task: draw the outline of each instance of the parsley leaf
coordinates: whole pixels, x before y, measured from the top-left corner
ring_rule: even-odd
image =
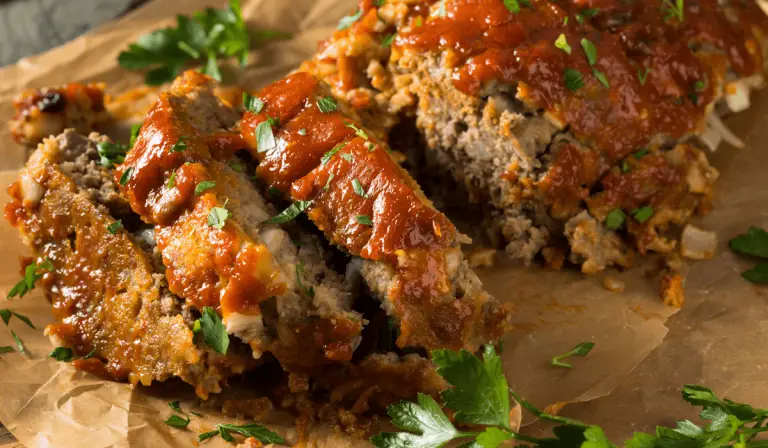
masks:
[[[597,69],[593,69],[593,76],[606,88],[610,88],[610,84],[605,74]]]
[[[177,400],[178,401],[173,401],[168,403],[168,406],[172,409],[177,412],[182,412],[182,410],[180,406],[180,402]]]
[[[487,344],[482,361],[470,353],[464,350],[457,353],[449,350],[433,350],[433,361],[437,367],[437,372],[447,380],[454,388],[444,391],[441,395],[447,407],[456,410],[455,418],[458,422],[497,426],[508,429],[509,421],[510,402],[507,383],[502,371],[501,360],[496,353],[493,345]]]
[[[353,189],[355,193],[361,197],[366,198],[368,197],[368,194],[367,194],[365,189],[357,178],[356,178],[352,180]]]
[[[225,440],[227,440],[223,433],[225,432],[234,432],[242,435],[246,437],[252,437],[265,444],[285,444],[285,440],[278,434],[270,430],[263,426],[256,424],[239,425],[223,424],[218,424],[217,427]]]
[[[571,47],[568,43],[565,34],[561,33],[555,41],[554,45],[566,53],[570,55],[572,53],[572,49]]]
[[[133,173],[134,169],[133,167],[127,167],[121,176],[119,182],[121,186],[125,186],[131,178]]]
[[[594,44],[589,40],[583,37],[580,42],[583,50],[587,58],[589,65],[594,66],[597,61],[597,50]]]
[[[0,317],[6,325],[9,325],[10,319],[14,316],[23,322],[28,326],[33,329],[35,329],[35,327],[30,319],[26,316],[15,312],[9,309],[0,309]]]
[[[347,141],[343,141],[322,156],[321,161],[321,165],[326,165],[335,154],[339,152],[342,148],[346,146],[348,143]]]
[[[243,105],[246,110],[257,114],[261,112],[265,104],[262,100],[255,96],[251,96],[248,92],[243,92]]]
[[[518,1],[519,0],[503,0],[504,5],[509,12],[514,13],[519,13],[520,11],[520,5]]]
[[[761,228],[752,226],[747,233],[739,235],[729,241],[729,245],[732,250],[739,253],[768,259],[768,232],[767,232]]]
[[[392,423],[398,428],[415,433],[382,433],[370,438],[373,445],[380,448],[403,447],[440,448],[446,443],[460,436],[459,432],[450,421],[440,407],[432,397],[419,393],[417,399],[417,403],[403,401],[388,406],[387,413],[392,419]]]
[[[607,229],[612,230],[616,230],[620,228],[623,224],[626,218],[626,213],[619,208],[618,208],[611,211],[606,217],[605,224]]]
[[[306,287],[303,283],[301,279],[304,271],[304,262],[300,262],[296,264],[296,278],[299,288],[303,291],[305,295],[313,299],[315,295],[314,287],[312,286]]]
[[[255,134],[257,142],[257,152],[265,152],[277,147],[277,143],[273,133],[272,126],[270,120],[268,120],[258,124],[255,130]]]
[[[117,233],[119,229],[123,228],[122,220],[118,220],[108,225],[107,228],[108,232],[113,235]]]
[[[312,201],[296,201],[280,213],[277,215],[265,221],[265,223],[272,224],[282,224],[290,221],[294,219],[307,209],[311,204]]]
[[[347,122],[346,121],[345,126],[354,130],[356,135],[366,140],[368,140],[368,136],[366,132],[362,129],[356,126],[353,122]]]
[[[565,80],[565,84],[568,89],[575,91],[584,86],[583,77],[580,71],[574,69],[566,68],[564,74]]]
[[[651,68],[647,67],[644,67],[642,71],[639,68],[637,73],[638,75],[638,79],[641,85],[645,85],[649,72],[650,74]]]
[[[391,33],[386,36],[382,39],[381,46],[387,48],[385,47],[390,47],[396,36],[396,34],[395,33]]]
[[[174,188],[175,184],[176,170],[173,170],[170,175],[166,185],[167,188]]]
[[[371,218],[369,216],[365,215],[356,215],[355,219],[357,223],[362,225],[373,226],[373,222]]]
[[[132,148],[135,144],[142,126],[143,126],[143,123],[138,123],[131,126],[130,135],[129,146]]]
[[[551,364],[555,366],[570,368],[574,367],[569,363],[562,361],[565,358],[572,356],[585,356],[590,353],[594,346],[594,343],[590,342],[584,342],[579,344],[567,352],[563,354],[556,356],[551,359]]]
[[[215,187],[216,184],[215,181],[200,181],[196,186],[194,192],[194,193],[197,197],[207,190]]]
[[[337,29],[340,30],[344,30],[349,28],[362,17],[363,11],[358,8],[355,13],[351,15],[343,17],[339,22]]]
[[[753,283],[760,284],[768,284],[768,263],[759,263],[753,268],[743,272],[741,275],[743,278]]]
[[[5,353],[13,352],[14,351],[12,347],[10,346],[0,346],[0,354]]]
[[[183,418],[177,415],[173,415],[163,422],[170,426],[181,429],[186,429],[189,424],[191,420],[189,417]]]
[[[215,351],[222,354],[226,354],[229,346],[229,337],[220,317],[212,307],[203,307],[201,316],[199,320],[200,326],[205,342]]]
[[[22,341],[17,335],[14,331],[10,331],[12,336],[15,341],[18,350],[21,354],[25,354],[27,353]]]
[[[226,201],[223,207],[213,207],[209,213],[207,218],[207,222],[208,226],[213,227],[219,230],[223,228],[225,224],[227,219],[231,218],[231,213],[226,207]]]
[[[333,112],[337,110],[337,104],[333,98],[328,96],[316,100],[316,104],[321,113],[328,113]]]
[[[641,224],[644,223],[654,215],[654,209],[650,206],[645,206],[640,208],[633,211],[632,214],[634,219]]]
[[[123,163],[129,147],[125,145],[114,143],[107,141],[97,143],[97,151],[100,158],[100,163],[107,168],[112,168],[114,165]]]
[[[178,137],[177,142],[171,147],[169,151],[172,153],[181,152],[187,149],[186,136],[182,136]]]
[[[42,271],[53,272],[53,264],[49,259],[45,259],[41,264],[33,263],[27,266],[25,270],[24,278],[12,288],[7,297],[9,299],[17,296],[21,298],[35,287],[36,281],[43,277]]]
[[[68,362],[72,361],[73,357],[74,357],[73,352],[70,348],[62,347],[56,347],[48,356],[58,361],[64,362]]]
[[[662,4],[661,9],[665,16],[665,21],[669,21],[674,18],[682,22],[684,18],[684,0],[662,0]]]

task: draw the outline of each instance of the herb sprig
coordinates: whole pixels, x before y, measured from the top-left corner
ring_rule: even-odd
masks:
[[[757,257],[764,260],[756,264],[754,268],[742,272],[741,276],[745,279],[753,283],[760,284],[768,284],[768,233],[763,229],[756,227],[751,227],[747,233],[738,236],[730,240],[729,245],[733,251],[742,254]]]
[[[52,262],[48,258],[38,264],[33,262],[25,268],[24,278],[12,288],[7,297],[9,299],[17,296],[21,298],[30,291],[34,289],[36,282],[44,276],[43,272],[52,272],[54,268]]]

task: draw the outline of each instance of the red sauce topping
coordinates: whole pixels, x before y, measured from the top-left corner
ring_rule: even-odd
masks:
[[[765,23],[764,15],[753,2],[731,2],[730,11],[740,19],[732,23],[715,1],[685,2],[683,21],[667,17],[656,1],[597,0],[553,2],[545,0],[531,0],[531,7],[522,5],[519,13],[511,13],[501,0],[446,0],[444,17],[434,17],[396,39],[396,46],[428,51],[445,51],[452,55],[454,85],[472,96],[480,94],[487,83],[493,81],[517,84],[520,97],[535,109],[544,109],[559,121],[570,125],[577,137],[605,153],[615,161],[644,146],[657,134],[678,138],[697,129],[705,117],[706,107],[714,98],[714,86],[724,78],[726,62],[711,50],[698,50],[704,43],[726,52],[729,68],[742,75],[754,73],[762,64],[757,44],[750,33],[750,26]],[[578,70],[584,85],[574,89],[566,86],[565,70]],[[582,39],[590,40],[596,50],[594,65],[590,65],[581,44]],[[572,49],[570,54],[555,46],[555,42],[562,33]],[[610,86],[606,88],[594,74],[594,69],[604,74]],[[590,7],[597,15],[584,13]],[[639,73],[644,74],[648,76],[641,82]]]

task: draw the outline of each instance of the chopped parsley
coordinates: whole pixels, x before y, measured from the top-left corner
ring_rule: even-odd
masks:
[[[633,154],[633,157],[638,160],[649,154],[650,150],[646,148],[642,148]]]
[[[11,334],[16,344],[17,349],[21,354],[25,354],[27,353],[24,345],[23,342],[17,334],[13,331],[11,331]]]
[[[36,281],[43,277],[43,271],[52,272],[54,268],[52,263],[49,259],[45,259],[41,264],[33,263],[27,266],[25,270],[24,278],[14,286],[8,294],[7,298],[12,298],[16,296],[22,297],[34,288]]]
[[[180,402],[178,401],[171,401],[173,402],[169,402],[168,405],[171,409],[177,412],[183,412],[180,406]]]
[[[382,39],[381,46],[387,48],[385,47],[390,47],[394,40],[396,36],[395,32],[387,35]]]
[[[356,135],[366,140],[368,140],[368,136],[366,132],[362,129],[356,126],[353,122],[347,122],[346,121],[345,126],[354,130]]]
[[[277,147],[277,143],[273,133],[271,122],[269,119],[258,124],[255,129],[255,135],[257,142],[257,151],[261,153],[271,150]]]
[[[650,74],[651,68],[645,66],[642,70],[638,69],[637,76],[638,74],[638,79],[641,85],[645,85],[649,72]]]
[[[571,47],[568,43],[565,34],[561,33],[555,41],[555,47],[559,48],[560,49],[566,53],[570,55],[572,53],[572,49]]]
[[[581,14],[585,17],[591,18],[596,16],[599,12],[601,8],[586,8],[581,11]]]
[[[580,71],[574,69],[566,68],[564,74],[566,87],[571,90],[574,91],[584,86],[583,76]]]
[[[304,272],[304,263],[299,261],[296,265],[295,271],[297,283],[302,292],[308,297],[314,298],[315,294],[314,287],[312,286],[306,287],[302,282],[301,278]]]
[[[183,418],[177,415],[173,415],[163,422],[170,426],[181,429],[186,429],[189,424],[191,420],[189,417]]]
[[[0,346],[0,354],[12,352],[14,351],[12,347],[10,346]]]
[[[326,183],[322,189],[323,191],[327,191],[329,188],[331,182],[335,176],[335,174],[334,173],[330,173]]]
[[[597,50],[593,43],[589,40],[585,38],[581,38],[581,44],[582,48],[586,56],[589,65],[594,66],[597,61]]]
[[[321,113],[328,113],[333,112],[337,110],[337,104],[333,98],[328,96],[316,100],[316,104]]]
[[[117,233],[119,229],[123,228],[122,220],[118,220],[108,225],[107,228],[108,232],[113,235]]]
[[[129,149],[127,145],[118,144],[107,141],[97,143],[97,151],[100,158],[100,163],[107,168],[111,168],[115,165],[123,163],[126,155]]]
[[[237,172],[242,172],[245,170],[245,166],[243,162],[237,159],[233,159],[233,160],[228,161],[228,166],[232,169]]]
[[[169,151],[173,153],[181,152],[187,149],[187,142],[186,144],[187,137],[185,136],[179,136],[176,143],[171,147]]]
[[[27,316],[17,313],[9,309],[0,309],[0,316],[5,324],[5,325],[9,325],[10,320],[14,316],[23,322],[28,326],[33,329],[35,329],[35,327],[31,321]]]
[[[257,114],[261,112],[265,104],[260,98],[251,95],[247,92],[243,92],[242,99],[243,103],[243,107],[248,111]]]
[[[768,260],[768,233],[763,229],[756,227],[751,227],[746,234],[739,235],[729,241],[729,246],[733,251],[741,254],[753,256]],[[768,284],[768,262],[764,261],[758,263],[755,267],[742,273],[742,277],[751,282],[759,284]]]
[[[296,218],[303,212],[311,205],[312,201],[300,201],[295,202],[290,205],[279,214],[265,221],[265,223],[272,224],[283,224],[288,222]]]
[[[276,444],[281,445],[285,444],[285,440],[278,434],[270,430],[263,426],[256,424],[237,425],[225,424],[217,424],[215,430],[200,434],[197,441],[201,442],[216,436],[217,435],[221,436],[226,442],[234,442],[235,440],[230,433],[236,433],[249,438],[252,437],[264,444]]]
[[[632,215],[635,220],[640,223],[644,223],[653,216],[654,212],[653,208],[650,206],[645,206],[640,208],[633,211]]]
[[[302,128],[298,130],[297,133],[302,136],[306,136],[307,134],[307,132],[305,128]]]
[[[373,222],[371,218],[369,216],[365,215],[356,215],[355,219],[357,223],[362,225],[373,226]]]
[[[348,162],[351,163],[353,162],[354,158],[353,154],[349,153],[344,153],[339,157],[341,157]]]
[[[677,19],[677,20],[682,22],[684,19],[684,0],[662,0],[661,10],[663,13],[667,22],[673,19]]]
[[[176,170],[173,170],[170,175],[166,185],[167,188],[174,188],[175,184],[176,172]]]
[[[213,207],[209,213],[207,220],[208,226],[213,227],[219,230],[223,228],[225,224],[227,219],[231,218],[231,212],[226,208],[227,204],[227,200],[222,207]]]
[[[593,74],[598,81],[606,88],[610,88],[610,85],[608,80],[605,74],[595,68],[594,70],[593,68]]]
[[[200,181],[196,186],[194,192],[197,197],[207,190],[215,187],[216,184],[215,181]]]
[[[69,362],[73,360],[74,356],[73,352],[70,348],[62,347],[57,347],[47,355],[51,358],[61,362]]]
[[[352,180],[353,189],[356,194],[361,197],[365,198],[369,197],[368,196],[365,189],[361,183],[357,178],[356,178]]]
[[[520,5],[531,6],[528,0],[503,0],[504,5],[509,12],[514,13],[519,13],[521,9]]]
[[[371,152],[375,150],[376,149],[376,145],[372,142],[368,142],[367,141],[366,146],[369,152]]]
[[[335,154],[339,152],[342,148],[348,144],[348,142],[347,141],[343,141],[322,156],[321,161],[321,165],[326,165]]]
[[[143,126],[143,123],[138,123],[131,126],[130,135],[129,145],[131,148],[134,146],[137,139],[142,126]]]
[[[629,171],[630,173],[631,167],[628,161],[627,160],[623,160],[621,164],[621,171],[624,173],[628,173]]]
[[[207,345],[211,347],[215,351],[222,354],[226,354],[229,346],[229,337],[220,317],[212,307],[203,307],[201,317],[196,321],[195,326],[200,323],[199,328]]]
[[[626,218],[626,213],[619,208],[618,208],[611,211],[606,217],[605,224],[607,229],[612,230],[616,230],[620,228],[623,224]]]
[[[121,176],[119,182],[121,186],[125,186],[131,178],[133,173],[134,169],[133,167],[127,167]]]
[[[569,363],[562,360],[572,356],[585,356],[590,353],[594,346],[594,343],[590,342],[584,342],[579,344],[567,352],[563,354],[556,356],[551,359],[551,365],[561,367],[570,368],[574,367]]]
[[[363,11],[358,8],[354,14],[347,16],[343,17],[339,22],[337,29],[340,30],[344,30],[349,28],[362,17]]]

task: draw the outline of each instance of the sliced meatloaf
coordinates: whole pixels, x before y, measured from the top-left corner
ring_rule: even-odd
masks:
[[[240,131],[254,158],[260,161],[256,174],[262,183],[294,202],[282,215],[296,216],[303,210],[332,243],[360,259],[360,270],[368,287],[399,326],[398,346],[405,347],[473,349],[502,335],[507,321],[507,310],[485,291],[463,256],[459,243],[466,240],[445,216],[435,209],[416,183],[392,158],[389,147],[361,124],[358,117],[334,101],[328,87],[305,72],[297,72],[262,89],[251,103],[240,124]]]
[[[352,107],[363,120],[386,134],[401,118],[414,119],[426,149],[424,173],[445,173],[466,190],[471,200],[485,205],[491,237],[501,236],[509,256],[528,262],[544,248],[554,249],[566,239],[571,259],[589,273],[613,264],[626,265],[631,250],[669,252],[677,249],[677,238],[665,235],[681,226],[694,212],[706,210],[717,173],[689,137],[700,134],[705,145],[716,144],[718,133],[737,144],[713,113],[723,105],[739,111],[748,106],[749,90],[764,84],[767,20],[754,1],[712,2],[657,2],[614,0],[595,2],[533,0],[527,3],[487,0],[393,1],[360,3],[360,19],[322,44],[316,56],[301,67],[328,82],[335,97]],[[576,230],[581,222],[591,222],[597,237],[588,249]]]
[[[201,398],[219,390],[227,378],[254,366],[256,362],[245,347],[233,346],[226,355],[219,354],[194,338],[192,324],[199,315],[169,290],[163,274],[164,269],[153,253],[152,229],[143,225],[131,211],[126,200],[120,196],[109,172],[100,162],[98,146],[109,142],[106,138],[93,134],[87,138],[68,130],[54,138],[45,139],[32,155],[17,182],[9,188],[13,199],[6,207],[6,216],[20,232],[24,241],[35,253],[38,262],[49,261],[53,268],[41,279],[46,294],[52,303],[56,322],[45,329],[56,345],[71,348],[80,359],[75,361],[77,367],[105,377],[144,384],[179,377],[194,386]]]
[[[109,115],[105,108],[104,99],[103,85],[95,84],[70,83],[60,87],[49,87],[38,89],[29,89],[22,92],[13,102],[15,110],[15,115],[9,123],[11,134],[18,143],[34,148],[46,137],[58,135],[66,129],[71,128],[80,133],[86,134],[94,130],[96,126],[109,120]]]

